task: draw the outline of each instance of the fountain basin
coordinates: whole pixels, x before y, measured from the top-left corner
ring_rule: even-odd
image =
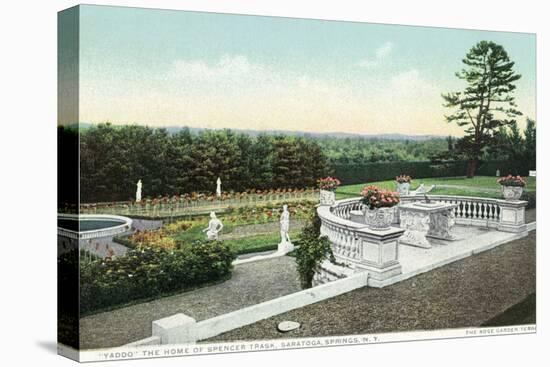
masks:
[[[64,237],[75,239],[89,239],[114,236],[126,232],[131,229],[132,221],[130,218],[116,215],[110,215],[96,214],[98,215],[84,214],[79,215],[73,214],[58,214],[58,235]]]

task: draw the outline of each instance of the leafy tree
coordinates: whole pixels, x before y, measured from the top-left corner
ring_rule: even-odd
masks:
[[[299,246],[296,250],[296,261],[302,289],[311,288],[314,275],[323,261],[328,258],[331,262],[336,262],[332,251],[330,242],[326,236],[320,236],[321,221],[314,208],[313,210],[310,221],[302,230],[300,238]]]
[[[534,170],[536,169],[536,122],[528,117],[527,122],[526,128],[524,132],[525,138],[525,160],[529,166],[527,168]]]
[[[506,160],[510,162],[512,168],[510,172],[501,172],[504,174],[519,174],[527,169],[536,169],[536,125],[534,120],[527,118],[527,125],[523,132],[521,132],[516,122],[507,127],[501,127],[495,135],[495,139],[491,144],[488,150],[487,159]]]
[[[499,127],[508,126],[514,123],[517,116],[522,115],[516,108],[515,99],[512,94],[516,87],[514,82],[522,77],[513,70],[514,63],[502,46],[490,41],[481,41],[470,49],[462,61],[467,67],[456,74],[457,77],[465,81],[467,85],[463,91],[450,93],[441,95],[445,102],[444,106],[455,109],[453,114],[446,116],[447,123],[454,122],[465,129],[465,135],[457,142],[456,147],[461,154],[469,160],[466,175],[470,178],[474,176],[480,160],[486,148],[494,140],[494,136]]]
[[[215,180],[221,177],[224,191],[243,191],[247,189],[288,188],[314,187],[317,178],[327,174],[326,156],[315,140],[295,137],[261,135],[254,137],[229,130],[207,130],[194,135],[187,128],[171,135],[166,129],[134,125],[116,126],[106,123],[93,126],[80,133],[80,190],[82,202],[118,201],[132,199],[135,194],[135,184],[140,178],[144,184],[144,197],[153,197],[194,192],[211,193],[215,190]],[[73,157],[78,160],[78,136],[76,131],[73,138]],[[71,146],[63,143],[69,135],[67,131],[60,129],[60,147]],[[75,162],[71,167],[79,167]]]

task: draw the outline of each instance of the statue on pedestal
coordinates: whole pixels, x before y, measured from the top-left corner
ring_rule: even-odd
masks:
[[[219,199],[220,198],[222,193],[221,188],[221,182],[222,184],[220,177],[218,177],[216,183],[216,195]]]
[[[288,206],[285,204],[283,207],[283,211],[280,218],[280,227],[281,241],[278,245],[278,252],[286,253],[290,252],[294,250],[294,246],[291,242],[289,236],[290,214],[288,210]]]
[[[219,239],[218,234],[223,228],[223,224],[222,223],[216,216],[215,212],[211,212],[210,215],[210,220],[207,228],[202,231],[206,233],[208,241],[209,240],[217,240]]]
[[[136,198],[136,202],[141,202],[142,196],[142,182],[140,179],[137,183]]]

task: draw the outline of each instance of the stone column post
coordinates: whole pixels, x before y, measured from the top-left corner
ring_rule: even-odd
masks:
[[[360,242],[359,250],[360,252],[360,260],[356,266],[359,269],[365,270],[369,272],[369,284],[376,286],[376,283],[380,283],[389,278],[393,277],[402,273],[401,266],[399,262],[399,251],[398,238],[404,233],[404,229],[393,227],[387,230],[379,231],[372,230],[366,227],[357,230],[355,233]]]
[[[525,208],[528,203],[527,201],[515,200],[499,200],[500,213],[500,217],[497,229],[500,231],[517,233],[526,232],[525,215]]]
[[[152,322],[152,336],[160,338],[160,344],[178,344],[195,343],[197,339],[196,332],[196,320],[193,318],[182,313],[177,314],[158,320]]]

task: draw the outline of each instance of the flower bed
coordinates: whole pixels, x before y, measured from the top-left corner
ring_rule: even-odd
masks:
[[[165,225],[161,228],[156,230],[137,231],[132,235],[128,237],[116,237],[114,241],[133,249],[139,249],[149,247],[164,249],[169,250],[179,248],[185,244],[204,239],[205,235],[202,231],[208,224],[208,217],[207,216],[196,217],[192,220],[180,220]],[[262,224],[278,221],[282,210],[281,206],[272,204],[249,206],[230,209],[227,213],[220,217],[224,225],[223,233],[230,233],[235,227],[254,224]],[[298,202],[289,207],[289,211],[292,219],[304,219],[308,218],[310,209],[314,206],[312,202],[306,201]],[[267,244],[262,247],[253,241],[249,241],[252,248],[250,251],[242,246],[236,246],[235,251],[240,254],[252,251],[254,252],[256,248],[265,249],[271,249],[276,244]],[[251,234],[251,237],[258,237],[258,242],[262,234]],[[274,232],[277,236],[279,232]]]

